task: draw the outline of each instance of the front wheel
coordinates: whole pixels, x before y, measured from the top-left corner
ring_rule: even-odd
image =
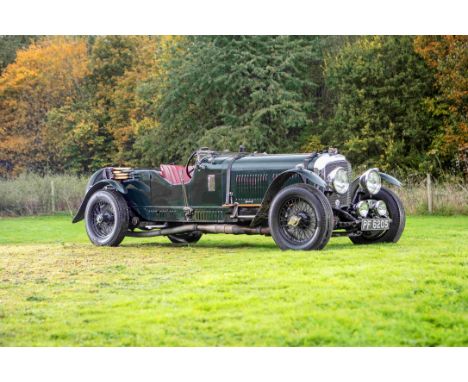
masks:
[[[129,219],[129,213],[127,203],[121,194],[112,190],[101,190],[92,195],[86,207],[85,214],[85,221],[87,234],[92,243],[99,246],[118,246],[124,238],[128,229]]]
[[[281,190],[274,199],[270,208],[269,215],[269,223],[272,237],[280,249],[284,250],[288,249],[299,250],[318,250],[324,248],[331,236],[333,228],[333,212],[327,198],[317,189],[307,184],[295,184]]]
[[[355,244],[370,244],[387,242],[391,242],[395,243],[399,241],[405,227],[406,219],[405,211],[402,203],[398,196],[388,188],[382,187],[380,191],[376,195],[372,196],[372,199],[381,200],[386,204],[388,211],[389,218],[392,219],[389,230],[383,231],[365,231],[359,236],[350,236],[350,240]]]

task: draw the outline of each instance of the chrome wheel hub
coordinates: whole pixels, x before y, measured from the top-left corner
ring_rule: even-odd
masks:
[[[296,243],[303,243],[309,241],[316,235],[318,226],[316,213],[313,207],[305,200],[299,197],[291,197],[284,202],[279,211],[279,222],[280,228],[286,238]]]

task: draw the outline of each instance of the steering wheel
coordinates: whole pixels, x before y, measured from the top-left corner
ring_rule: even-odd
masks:
[[[193,166],[190,170],[190,164],[193,159],[197,153],[197,151],[194,151],[189,157],[186,163],[185,168],[186,173],[189,178],[192,178],[194,170],[195,170],[195,166]]]

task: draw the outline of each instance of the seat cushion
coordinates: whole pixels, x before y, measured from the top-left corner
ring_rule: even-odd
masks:
[[[163,164],[160,165],[161,175],[167,182],[173,185],[178,185],[187,183],[192,179],[186,174],[185,166],[177,165],[171,165]]]

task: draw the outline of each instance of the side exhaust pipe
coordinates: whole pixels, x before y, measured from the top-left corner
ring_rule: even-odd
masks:
[[[135,237],[153,237],[170,235],[180,233],[185,233],[197,231],[208,233],[240,234],[255,235],[270,235],[270,231],[269,227],[259,227],[253,228],[227,224],[211,224],[207,225],[203,224],[190,224],[169,228],[167,228],[151,231],[138,232],[128,231],[126,236]]]

